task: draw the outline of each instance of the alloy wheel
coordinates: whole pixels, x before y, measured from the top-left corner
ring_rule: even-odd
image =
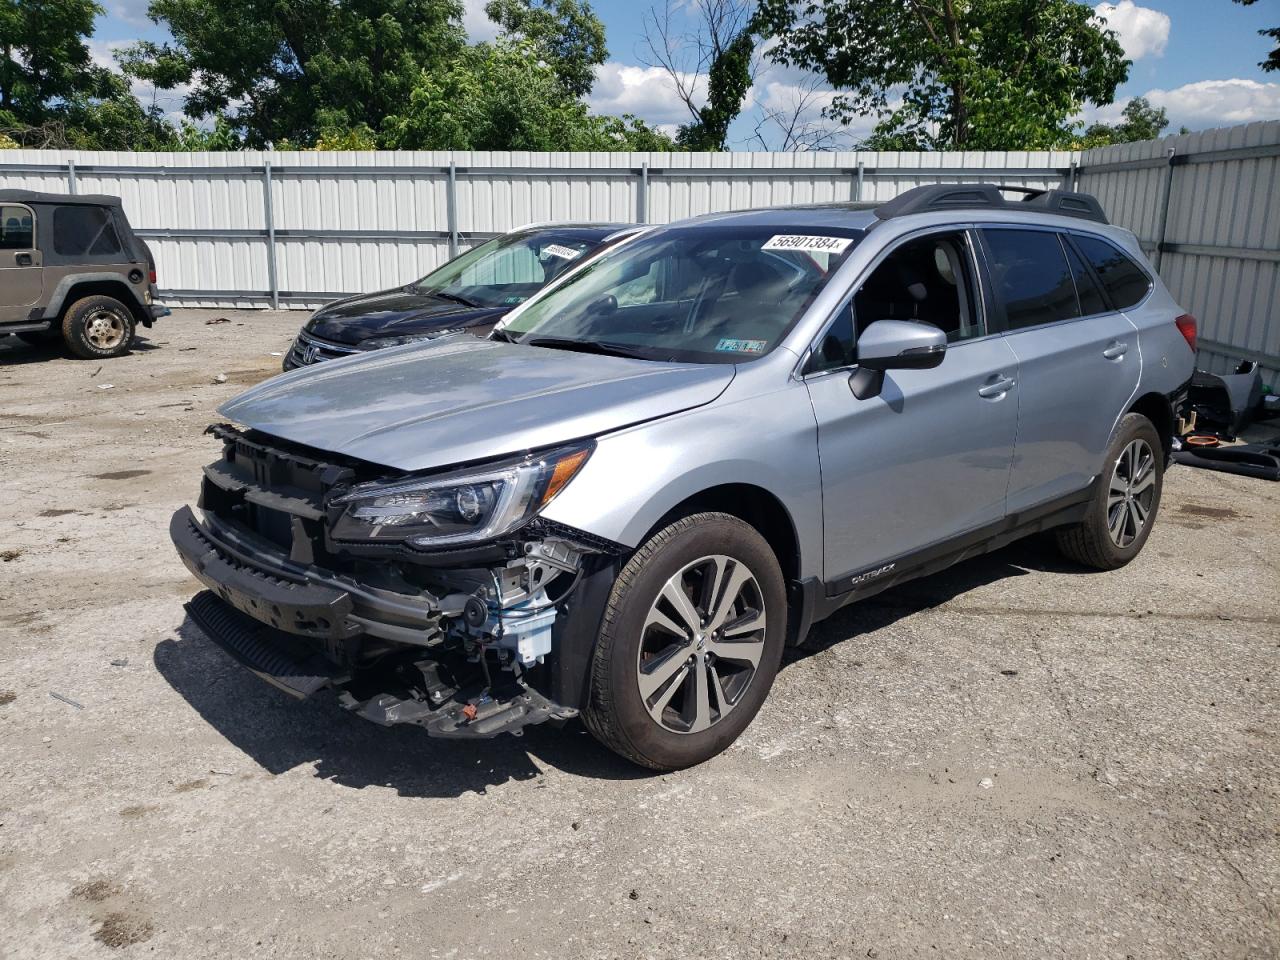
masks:
[[[763,594],[754,573],[742,562],[727,556],[715,555],[694,560],[668,579],[654,601],[645,620],[638,656],[637,681],[641,698],[651,717],[667,731],[684,734],[703,732],[725,718],[743,698],[755,675],[765,648],[766,622]]]
[[[1109,535],[1117,547],[1126,548],[1136,540],[1148,521],[1155,495],[1156,458],[1149,444],[1144,439],[1135,439],[1125,446],[1114,466],[1110,481],[1107,503],[1107,522]]]
[[[93,312],[86,318],[84,327],[85,337],[95,348],[105,351],[117,349],[126,337],[127,325],[124,319],[115,310],[101,309]]]

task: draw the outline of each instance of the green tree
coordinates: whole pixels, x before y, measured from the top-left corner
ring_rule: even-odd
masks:
[[[183,111],[194,120],[220,114],[242,134],[246,145],[254,147],[285,140],[312,144],[328,129],[378,128],[386,117],[403,108],[423,71],[444,72],[465,47],[459,0],[151,0],[148,15],[172,33],[171,43],[138,42],[124,56],[126,72],[166,90],[190,83]]]
[[[1156,139],[1169,124],[1166,109],[1154,108],[1145,97],[1135,97],[1125,106],[1119,124],[1096,123],[1089,126],[1076,146],[1083,149],[1114,144]]]
[[[77,97],[101,92],[104,71],[92,62],[86,41],[93,31],[94,20],[103,9],[93,0],[0,0],[0,113],[6,126],[38,126],[48,121],[61,119],[66,102]]]
[[[27,146],[51,148],[130,150],[168,149],[174,141],[173,129],[158,110],[143,108],[122,76],[92,61],[87,43],[102,8],[92,0],[0,0],[0,123],[12,141]]]
[[[740,113],[747,94],[754,80],[756,39],[751,21],[755,9],[754,0],[698,0],[692,4],[677,0],[664,0],[663,6],[649,8],[642,20],[643,63],[664,71],[676,96],[688,111],[690,119],[680,127],[677,139],[684,148],[700,151],[721,151],[727,149],[728,128]]]
[[[607,55],[605,28],[586,0],[490,0],[485,9],[487,16],[502,28],[505,40],[527,40],[541,59],[552,67],[565,90],[573,97],[582,97],[589,93],[594,83],[594,68],[605,62]]]
[[[741,106],[753,81],[752,62],[755,46],[755,39],[749,30],[743,30],[711,60],[708,75],[706,103],[697,109],[696,120],[680,128],[677,139],[683,146],[696,151],[720,151],[726,149],[729,126],[741,111]]]
[[[635,118],[598,117],[590,115],[584,103],[566,92],[554,67],[537,56],[536,48],[528,41],[503,41],[467,47],[445,70],[422,71],[403,112],[387,118],[380,131],[383,144],[394,149],[451,149],[554,151],[590,150],[673,149],[673,143]]]
[[[1090,6],[1070,0],[762,0],[754,26],[777,41],[769,56],[776,62],[820,72],[840,93],[827,112],[842,123],[870,114],[880,121],[868,145],[881,149],[1035,149],[1055,146],[1071,140],[1070,118],[1087,103],[1102,105],[1112,102],[1116,87],[1127,78],[1129,64],[1113,31],[1098,26]]]
[[[231,123],[224,115],[216,115],[212,128],[200,128],[189,120],[184,120],[175,133],[175,145],[170,149],[186,152],[208,152],[240,150],[244,148],[243,140]],[[287,145],[279,149],[290,149]]]
[[[1266,37],[1276,44],[1265,59],[1258,64],[1264,71],[1280,71],[1280,27],[1266,28],[1258,30],[1259,35]],[[1234,0],[1234,2],[1247,6],[1255,4],[1256,0]]]
[[[88,150],[159,151],[176,149],[178,143],[177,131],[157,107],[145,108],[130,91],[127,81],[120,75],[103,70],[96,96],[77,96],[65,104],[65,139],[67,148]]]

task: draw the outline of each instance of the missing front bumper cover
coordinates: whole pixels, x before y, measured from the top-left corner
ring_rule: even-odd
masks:
[[[411,689],[398,682],[381,683],[378,676],[358,676],[328,659],[302,638],[268,626],[225,603],[211,591],[203,591],[185,606],[193,621],[214,642],[259,678],[301,700],[329,686],[337,690],[341,706],[385,727],[405,723],[421,726],[433,737],[489,739],[503,733],[520,734],[525,726],[549,722],[557,725],[577,716],[578,710],[557,704],[512,676],[493,688],[478,684],[461,687],[452,685],[446,672],[429,660],[411,664],[421,679]],[[398,692],[361,692],[388,686]]]

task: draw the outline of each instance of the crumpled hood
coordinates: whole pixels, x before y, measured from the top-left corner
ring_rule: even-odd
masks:
[[[734,365],[662,363],[519,345],[461,335],[331,361],[275,377],[224,403],[218,412],[243,425],[289,441],[406,471],[433,469],[588,437],[709,403],[724,391],[735,375]]]
[[[466,328],[496,323],[511,307],[471,307],[406,288],[398,288],[336,301],[323,307],[312,316],[303,329],[317,337],[333,342],[356,345],[369,338],[411,335],[456,328]]]

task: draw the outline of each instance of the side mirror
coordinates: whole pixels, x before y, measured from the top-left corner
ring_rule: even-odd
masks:
[[[891,369],[926,369],[935,367],[942,363],[947,347],[946,333],[932,325],[919,322],[887,319],[870,323],[857,342],[857,358],[858,368],[850,377],[850,387],[857,399],[868,399],[879,394],[883,386],[884,372]]]

